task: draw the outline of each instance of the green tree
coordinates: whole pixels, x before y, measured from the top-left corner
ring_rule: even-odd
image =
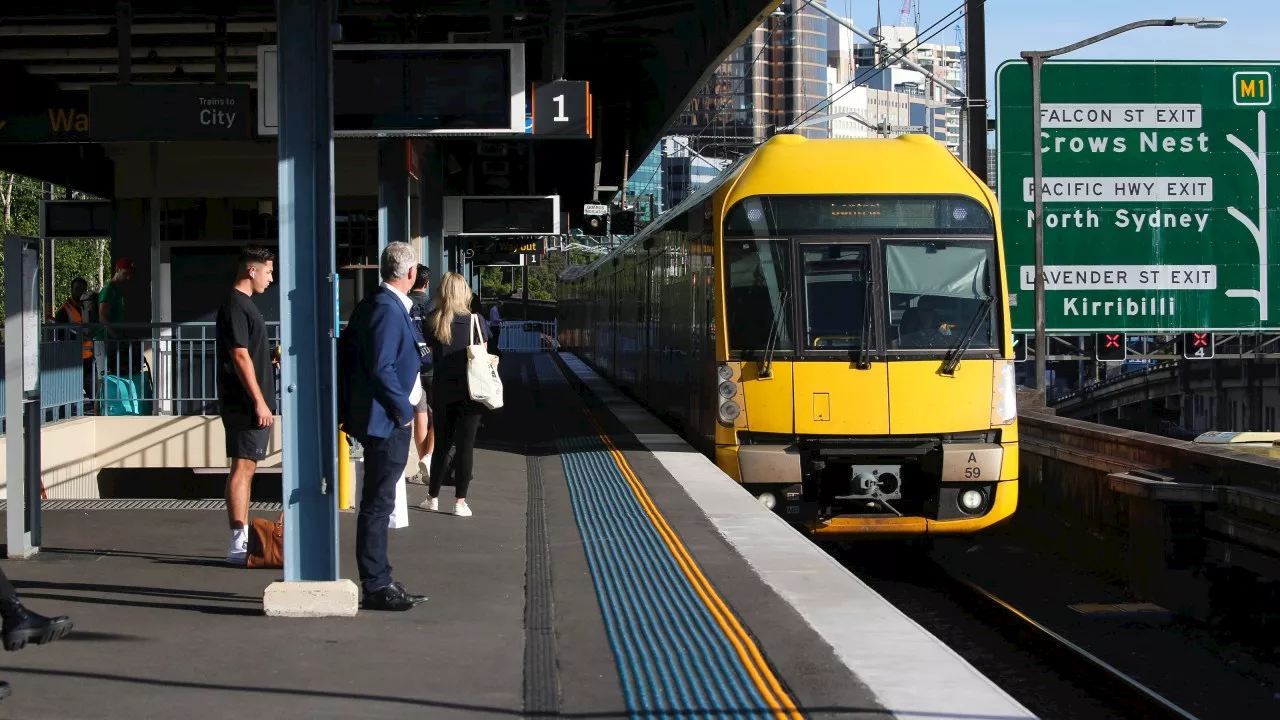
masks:
[[[53,309],[69,296],[71,280],[77,276],[84,277],[92,289],[99,290],[107,276],[110,259],[109,242],[102,238],[58,239],[54,247],[54,296],[44,300],[45,314],[52,314]],[[42,185],[40,181],[10,173],[0,172],[0,234],[14,234],[34,237],[39,234],[39,220]],[[4,263],[0,261],[0,323],[4,317]],[[65,197],[65,188],[54,186],[51,193],[53,197]],[[0,260],[4,256],[0,246]]]
[[[588,253],[575,249],[567,251],[555,251],[544,253],[541,264],[528,267],[529,283],[529,297],[534,300],[558,300],[557,285],[559,276],[571,265],[590,263],[594,258]],[[484,298],[506,297],[521,288],[521,269],[501,266],[483,267],[481,273],[481,285]]]

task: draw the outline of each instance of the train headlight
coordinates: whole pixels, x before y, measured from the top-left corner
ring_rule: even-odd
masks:
[[[720,380],[725,381],[730,380],[733,375],[733,368],[726,364],[720,364],[717,369],[717,374]]]
[[[718,413],[720,421],[726,425],[732,425],[741,413],[741,409],[736,402],[730,400],[720,404]]]
[[[718,384],[718,391],[721,396],[726,399],[733,398],[736,394],[737,388],[735,384],[726,380]]]
[[[977,512],[981,508],[985,501],[984,494],[979,490],[972,489],[964,491],[960,495],[959,500],[962,510],[969,513]]]
[[[770,492],[763,492],[758,497],[759,502],[767,509],[772,510],[776,507],[777,500],[775,495]]]
[[[1013,362],[1005,360],[996,360],[993,365],[991,412],[990,422],[993,426],[1002,425],[1008,425],[1014,422],[1017,416],[1016,397],[1016,387]]]

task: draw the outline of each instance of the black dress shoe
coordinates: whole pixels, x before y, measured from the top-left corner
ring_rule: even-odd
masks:
[[[392,584],[366,594],[363,605],[364,609],[375,610],[398,611],[405,611],[415,607],[417,603],[408,596],[398,584]]]
[[[427,600],[427,596],[423,595],[418,595],[410,593],[397,581],[395,581],[391,584],[400,591],[406,599],[410,601],[415,605],[423,603]]]
[[[0,610],[3,614],[3,646],[6,651],[15,651],[23,649],[28,643],[42,645],[59,639],[68,634],[74,625],[68,616],[49,618],[28,610],[20,602],[14,601],[0,606]]]

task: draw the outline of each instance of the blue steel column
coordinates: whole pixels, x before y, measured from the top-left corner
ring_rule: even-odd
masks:
[[[409,191],[404,138],[378,140],[379,181],[378,186],[379,209],[378,214],[378,233],[379,253],[391,242],[399,241],[407,242],[409,238],[408,226],[409,222]]]
[[[422,144],[422,154],[420,158],[420,168],[421,176],[419,197],[421,230],[426,239],[423,263],[429,267],[431,279],[431,288],[437,288],[441,277],[448,270],[445,266],[445,254],[443,210],[444,189],[442,163],[439,146],[436,141],[428,140]]]
[[[284,357],[282,368],[283,473],[285,581],[330,581],[339,579],[335,369],[337,302],[335,267],[332,138],[332,31],[331,0],[278,0],[279,104],[280,293]]]

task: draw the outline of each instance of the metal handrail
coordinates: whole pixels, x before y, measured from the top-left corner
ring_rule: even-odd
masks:
[[[1080,397],[1090,396],[1100,389],[1114,386],[1139,377],[1176,368],[1178,361],[1166,361],[1142,368],[1128,371],[1101,381],[1094,381],[1083,385],[1080,389],[1054,396],[1049,399],[1050,404],[1056,404]]]

